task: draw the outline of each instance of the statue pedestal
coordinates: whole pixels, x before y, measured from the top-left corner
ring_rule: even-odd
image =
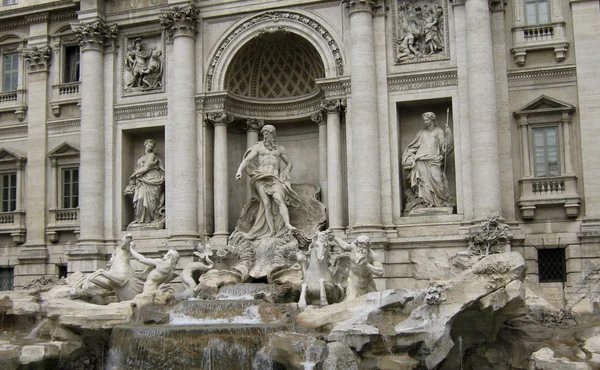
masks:
[[[454,208],[450,207],[432,207],[430,208],[420,208],[414,209],[409,212],[408,212],[407,216],[423,216],[446,215],[451,215]]]

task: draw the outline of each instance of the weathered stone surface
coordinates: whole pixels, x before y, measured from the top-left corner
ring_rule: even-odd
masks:
[[[573,362],[566,358],[558,358],[554,357],[554,352],[548,348],[542,348],[531,355],[530,369],[533,370],[591,370],[592,368],[584,362]]]
[[[294,370],[301,370],[314,367],[322,364],[328,355],[328,347],[327,343],[312,336],[302,334],[287,332],[280,332],[269,335],[269,340],[262,351],[268,355],[273,362],[283,366],[287,369]]]
[[[58,347],[51,345],[30,345],[22,347],[20,355],[19,360],[22,364],[28,364],[42,361],[45,359],[52,357],[57,357],[59,352]]]
[[[358,370],[360,363],[359,357],[352,351],[348,345],[338,342],[332,342],[327,344],[328,351],[328,355],[323,364],[323,370]]]
[[[458,324],[454,321],[462,312],[470,308],[472,304],[478,302],[480,311],[491,307],[492,312],[502,309],[504,304],[512,303],[517,310],[525,297],[520,282],[524,280],[526,268],[525,261],[519,253],[508,253],[491,255],[481,260],[470,269],[462,273],[452,280],[435,285],[437,299],[429,299],[427,304],[422,305],[413,311],[408,319],[395,326],[397,346],[409,348],[417,343],[421,343],[417,356],[423,359],[427,368],[431,369],[438,365],[448,354],[454,345],[450,332],[452,326]],[[512,311],[497,315],[496,325],[520,313]],[[499,292],[513,282],[519,282],[510,286],[506,292]],[[474,319],[466,314],[465,318]],[[493,329],[492,334],[497,332]]]

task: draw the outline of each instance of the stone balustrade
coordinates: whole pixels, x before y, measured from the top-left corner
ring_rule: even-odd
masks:
[[[25,112],[27,108],[26,101],[26,94],[25,90],[12,90],[14,91],[0,92],[0,113],[5,112],[13,112],[16,114],[19,121],[23,121]]]
[[[524,66],[527,52],[533,50],[554,49],[556,61],[561,62],[566,58],[566,54],[569,43],[566,38],[565,31],[565,22],[549,23],[536,25],[516,26],[512,28],[513,33],[514,45],[512,51],[516,65]]]
[[[68,104],[79,104],[81,100],[80,89],[80,82],[72,82],[68,83],[53,85],[52,99],[51,99],[50,103],[53,113],[56,118],[60,116],[61,107]]]
[[[46,234],[51,242],[58,242],[58,233],[62,231],[73,231],[77,233],[79,230],[80,224],[79,220],[80,208],[70,208],[68,209],[50,209],[49,220],[46,230]]]
[[[519,180],[521,191],[521,196],[518,203],[523,219],[533,219],[535,215],[535,206],[563,204],[568,217],[575,217],[579,215],[579,210],[581,202],[581,196],[578,195],[577,188],[577,180],[576,176],[569,175],[563,176],[543,178],[524,178]]]
[[[25,240],[25,234],[26,230],[25,223],[25,212],[21,211],[13,211],[11,212],[0,212],[0,234],[10,234],[10,235],[16,243],[23,243]]]

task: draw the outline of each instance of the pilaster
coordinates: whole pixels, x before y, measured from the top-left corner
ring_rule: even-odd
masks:
[[[327,165],[327,122],[324,116],[323,111],[319,111],[311,116],[312,121],[318,125],[319,135],[319,185],[321,189],[321,201],[328,209],[328,203],[327,196],[328,192]]]

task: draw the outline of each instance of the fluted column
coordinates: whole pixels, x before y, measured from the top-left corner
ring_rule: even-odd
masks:
[[[224,112],[212,113],[206,115],[207,121],[213,124],[215,129],[214,138],[214,211],[215,209],[214,220],[215,230],[213,236],[212,243],[218,245],[226,245],[229,234],[228,225],[229,214],[228,211],[229,206],[228,201],[228,152],[227,129],[227,124],[232,122],[233,118]]]
[[[351,226],[354,232],[376,232],[382,230],[379,142],[379,132],[378,121],[373,22],[373,8],[376,3],[372,0],[348,0],[347,4],[349,9],[351,49],[351,56],[352,138],[352,151],[357,154],[352,157],[352,170],[356,179],[353,183],[354,222]]]
[[[168,88],[168,123],[166,127],[166,155],[172,158],[167,162],[173,165],[166,171],[174,171],[170,177],[173,181],[165,186],[172,188],[167,192],[166,207],[167,228],[169,232],[169,245],[179,248],[192,243],[198,238],[198,170],[197,147],[197,129],[195,101],[196,86],[195,49],[196,24],[199,18],[199,12],[194,6],[188,6],[184,8],[174,7],[161,15],[160,21],[166,31],[173,41],[173,54],[170,58],[172,71],[169,75],[171,79]]]
[[[325,109],[327,116],[326,120],[327,124],[327,153],[328,205],[329,227],[334,230],[343,230],[343,186],[342,181],[343,177],[342,168],[342,155],[340,118],[343,102],[338,99],[333,101],[325,101],[320,105]]]
[[[116,37],[117,30],[116,26],[109,27],[99,21],[84,23],[72,27],[80,40],[81,52],[81,125],[80,180],[79,186],[80,196],[80,245],[92,245],[104,243],[104,184],[105,172],[104,107],[105,103],[103,93],[98,93],[104,91],[104,48],[106,40]]]
[[[466,16],[466,24],[468,77],[469,117],[472,153],[473,193],[474,217],[478,219],[484,218],[494,212],[501,211],[501,190],[498,141],[498,122],[496,102],[496,93],[490,11],[488,0],[466,0],[465,8]]]
[[[258,142],[259,138],[259,132],[264,125],[264,119],[249,119],[246,121],[247,145],[248,149]],[[249,181],[246,185],[246,202],[250,202],[252,195],[251,189]]]
[[[321,201],[327,208],[328,206],[327,195],[328,191],[327,178],[327,129],[326,122],[323,111],[319,111],[311,116],[312,121],[318,124],[319,134],[319,185],[321,189],[320,195],[321,197]]]

